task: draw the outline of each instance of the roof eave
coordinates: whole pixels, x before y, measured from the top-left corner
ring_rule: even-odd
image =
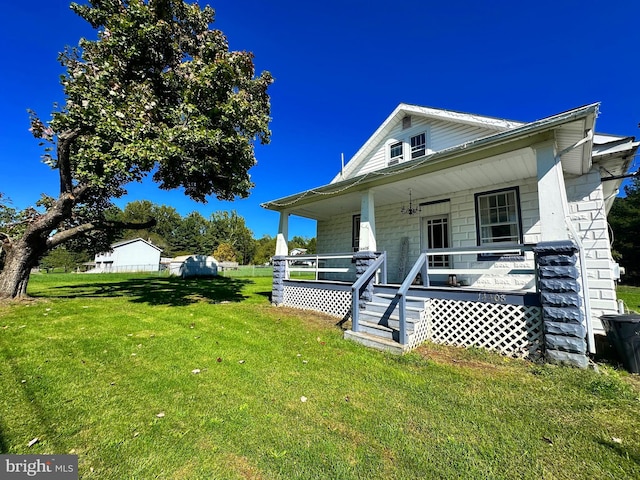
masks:
[[[293,195],[260,204],[262,208],[278,211],[286,210],[288,206],[295,204],[310,195],[328,195],[340,193],[351,189],[359,185],[366,184],[383,175],[389,178],[407,169],[418,166],[426,161],[432,162],[437,160],[443,162],[464,152],[466,154],[531,136],[550,130],[566,123],[586,118],[591,115],[595,119],[598,113],[599,103],[593,103],[549,117],[529,123],[517,128],[501,132],[437,152],[422,158],[405,162],[386,168],[308,190]],[[400,109],[401,105],[396,110]]]

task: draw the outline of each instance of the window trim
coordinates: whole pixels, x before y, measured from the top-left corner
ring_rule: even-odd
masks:
[[[523,235],[522,216],[520,196],[519,186],[515,186],[488,191],[474,193],[474,204],[476,227],[476,242],[477,246],[483,246],[481,242],[481,230],[480,215],[479,198],[511,191],[514,192],[515,197],[518,234],[518,244],[523,244]],[[477,261],[524,261],[524,255],[522,251],[518,249],[514,249],[513,253],[489,254],[477,254]],[[512,242],[504,242],[505,246],[509,246]]]
[[[388,162],[387,162],[389,166],[397,164],[404,160],[404,142],[401,140],[397,141],[392,141],[388,146]],[[392,156],[393,148],[400,146],[400,151],[399,155]]]
[[[353,252],[359,251],[360,230],[361,218],[361,214],[353,214],[352,217],[352,248]]]
[[[432,152],[429,147],[431,140],[431,133],[429,125],[423,125],[423,129],[412,135],[403,132],[402,137],[388,138],[385,145],[386,162],[387,166],[392,166],[402,162],[421,158],[430,155]],[[419,150],[420,154],[416,155],[411,144],[413,139],[424,135],[424,142]],[[392,156],[392,149],[395,147],[400,147],[401,151],[399,155]]]
[[[427,132],[423,130],[423,132],[413,135],[409,138],[410,154],[412,160],[421,157],[426,156],[427,152]],[[420,148],[416,150],[416,147],[413,146],[413,139],[420,137],[421,135],[424,139],[423,143],[419,144]],[[419,155],[416,155],[416,151],[421,152]]]

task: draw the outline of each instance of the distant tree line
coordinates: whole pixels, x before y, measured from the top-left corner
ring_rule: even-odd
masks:
[[[625,196],[616,198],[609,214],[608,219],[612,232],[612,241],[614,258],[625,268],[625,273],[622,277],[622,282],[627,284],[640,285],[640,179],[636,177],[631,184],[625,187]]]
[[[113,237],[114,242],[141,237],[161,248],[163,257],[173,257],[181,255],[196,254],[212,255],[222,261],[235,261],[241,264],[263,265],[269,262],[275,251],[276,238],[266,235],[256,240],[252,232],[246,225],[244,218],[235,211],[224,211],[214,212],[208,219],[195,211],[183,217],[173,207],[155,204],[147,200],[130,202],[124,209],[112,208],[106,215],[109,219],[126,223],[143,222],[150,218],[156,219],[155,226],[140,230],[123,230]],[[95,254],[105,250],[109,246],[93,242],[90,236],[55,248],[40,260],[40,267],[44,269],[62,269],[71,272],[84,262],[91,261]],[[0,226],[13,222],[19,222],[19,213],[0,198]],[[316,239],[294,236],[289,242],[289,248],[305,248],[310,253],[316,253]],[[2,268],[2,253],[0,249],[0,271]]]

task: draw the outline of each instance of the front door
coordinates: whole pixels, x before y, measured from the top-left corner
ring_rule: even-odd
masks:
[[[421,251],[437,248],[449,248],[449,215],[438,215],[438,216],[421,217]],[[428,256],[428,266],[437,268],[450,267],[450,257],[447,255]]]

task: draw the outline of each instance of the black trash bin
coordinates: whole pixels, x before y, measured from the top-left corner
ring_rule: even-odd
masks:
[[[625,315],[605,315],[600,318],[602,322],[608,338],[613,345],[621,359],[625,368],[632,373],[640,373],[640,314],[627,314]]]

